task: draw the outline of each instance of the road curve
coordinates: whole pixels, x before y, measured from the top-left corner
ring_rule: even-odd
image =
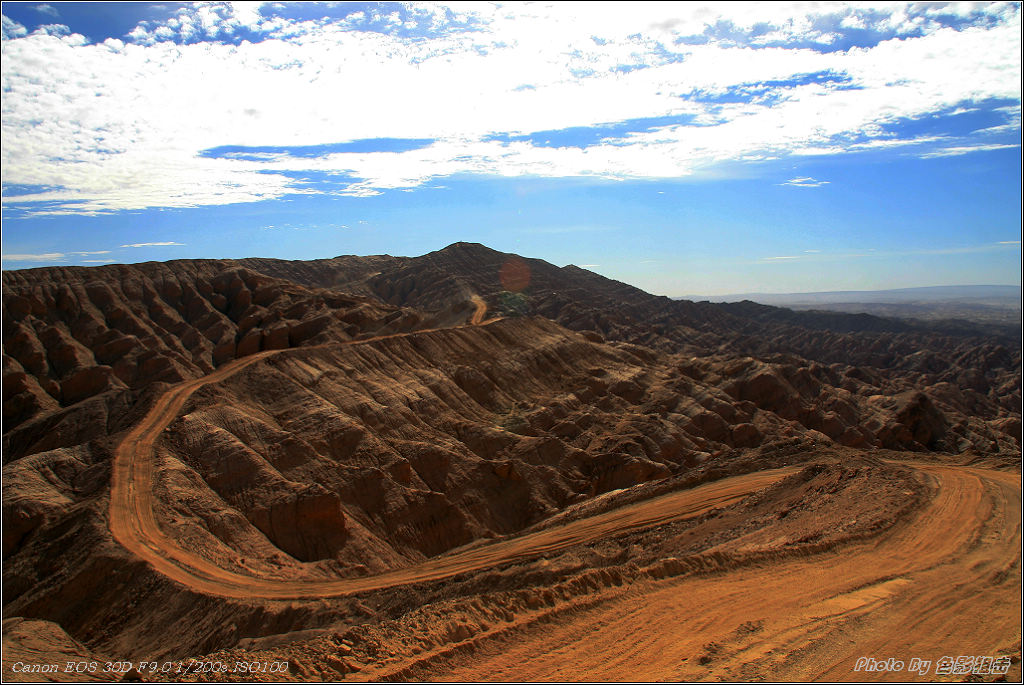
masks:
[[[345,595],[392,586],[439,579],[553,551],[621,532],[699,515],[711,509],[729,505],[753,491],[769,485],[795,471],[795,467],[760,472],[714,482],[687,491],[675,492],[561,526],[442,555],[412,567],[368,577],[332,580],[287,580],[258,578],[223,569],[183,548],[161,531],[154,514],[153,489],[154,467],[153,444],[166,426],[178,415],[187,399],[203,385],[219,382],[275,352],[269,351],[229,363],[208,376],[179,384],[160,397],[145,418],[129,432],[115,453],[110,510],[110,528],[116,540],[134,554],[148,562],[161,574],[198,592],[236,598],[296,599]]]
[[[886,674],[853,671],[861,656],[936,659],[948,655],[990,655],[1019,638],[1021,519],[1020,475],[993,470],[917,463],[914,467],[934,483],[936,495],[905,524],[872,539],[808,557],[785,558],[708,576],[683,577],[623,590],[626,595],[598,603],[593,610],[492,645],[480,644],[467,662],[436,674],[448,680],[577,680],[584,674],[590,680],[747,680],[756,676],[784,680],[885,678]],[[364,578],[292,580],[259,578],[224,569],[186,549],[162,532],[154,514],[154,443],[198,388],[216,383],[280,351],[266,351],[228,363],[207,376],[172,386],[128,433],[114,454],[109,527],[116,540],[167,578],[199,593],[241,599],[308,599],[340,596],[406,584],[437,580],[551,552],[623,532],[695,516],[732,503],[798,470],[794,467],[737,476],[633,504],[545,530],[454,551],[418,565]],[[472,324],[485,325],[486,305],[476,300]],[[343,344],[367,344],[378,338]]]
[[[471,301],[475,308],[470,320],[470,325],[481,325],[485,322],[485,318],[487,310],[487,304],[479,295],[471,295]]]
[[[154,444],[167,426],[176,418],[191,395],[205,385],[221,382],[251,365],[286,350],[269,350],[235,360],[202,377],[175,385],[158,398],[144,418],[128,432],[114,453],[108,527],[117,541],[164,576],[198,592],[234,598],[298,599],[339,596],[410,583],[434,580],[542,554],[623,531],[694,516],[731,503],[789,474],[793,469],[767,471],[713,483],[684,492],[674,493],[558,527],[454,552],[428,560],[422,564],[369,577],[332,580],[288,580],[259,578],[224,569],[182,547],[159,528],[154,509]],[[485,320],[487,306],[481,297],[472,297],[476,308],[469,325],[487,325],[501,319]],[[337,344],[348,345],[368,344],[377,340],[421,334],[426,330],[377,337]]]
[[[511,634],[490,644],[482,642],[464,658],[415,671],[415,679],[514,681],[682,681],[937,680],[935,668],[942,657],[995,657],[1020,652],[1021,523],[1021,475],[982,468],[928,464],[912,464],[937,487],[935,496],[907,522],[877,537],[806,557],[792,557],[733,569],[723,574],[682,577],[634,586],[585,611]],[[890,670],[856,670],[861,657],[903,664]]]

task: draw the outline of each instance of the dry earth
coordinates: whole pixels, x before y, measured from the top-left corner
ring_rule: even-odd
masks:
[[[701,680],[933,680],[941,657],[1004,657],[1007,673],[954,673],[937,679],[1020,680],[1020,353],[1011,336],[845,315],[667,301],[587,273],[460,244],[420,258],[348,257],[304,263],[252,259],[4,273],[4,680]],[[856,671],[860,657],[904,660],[895,671]],[[930,662],[928,671],[909,672],[913,658]]]
[[[944,656],[1007,655],[1014,661],[1009,678],[1019,673],[1020,477],[988,469],[915,463],[909,468],[846,456],[842,461],[729,478],[570,522],[512,540],[444,557],[445,572],[470,577],[484,554],[492,571],[475,583],[492,591],[426,606],[370,629],[333,627],[327,634],[264,650],[219,652],[202,658],[215,664],[288,659],[290,679],[521,681],[578,680],[935,680],[935,666]],[[927,673],[864,673],[853,670],[858,658],[925,660],[933,665]],[[254,594],[275,592],[278,586],[251,584]],[[433,565],[414,571],[421,580],[441,569]],[[700,549],[680,556],[660,556],[668,549],[678,551]],[[809,492],[831,501],[809,505]],[[580,563],[589,552],[602,562]],[[728,504],[752,492],[741,504]]]

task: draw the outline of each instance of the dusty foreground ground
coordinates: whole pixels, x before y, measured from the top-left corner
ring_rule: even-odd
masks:
[[[353,597],[393,616],[360,625],[348,621],[281,635],[242,640],[234,649],[143,664],[135,658],[129,677],[150,680],[793,680],[1020,680],[1020,476],[1003,470],[907,460],[911,455],[886,454],[887,459],[834,451],[791,466],[734,476],[636,501],[637,491],[612,493],[515,537],[458,550],[415,567],[376,577],[332,581],[264,580],[204,568],[182,548],[149,551],[179,584],[231,597],[247,593],[253,603],[283,596],[325,604]],[[51,623],[16,619],[4,625],[4,675],[6,680],[120,680],[122,673],[103,673],[111,658],[90,653]],[[97,673],[18,673],[14,665],[80,662],[97,661]],[[862,656],[873,659],[874,670],[856,669]]]
[[[932,663],[920,679],[935,679],[936,665],[944,656],[1019,654],[1019,633],[1013,630],[1019,619],[1019,482],[1016,477],[984,470],[934,467],[923,470],[940,487],[936,496],[907,524],[874,540],[810,556],[769,561],[708,575],[647,582],[609,595],[608,601],[577,615],[500,640],[426,668],[417,677],[441,677],[459,680],[504,679],[693,680],[697,679],[858,680],[917,679],[921,674],[908,671],[913,658]],[[857,659],[864,656],[902,660],[906,668],[876,673],[855,672]]]
[[[8,680],[341,680],[921,679],[987,680],[1020,678],[1020,361],[1018,332],[956,325],[934,327],[831,313],[670,301],[587,272],[460,243],[421,258],[347,257],[309,262],[193,260],[161,264],[4,272],[3,679]],[[531,277],[522,292],[507,291],[509,268]]]

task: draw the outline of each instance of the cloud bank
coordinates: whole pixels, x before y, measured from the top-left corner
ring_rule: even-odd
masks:
[[[415,188],[455,175],[585,177],[613,180],[699,178],[734,165],[793,157],[883,152],[936,158],[1016,147],[1020,130],[1020,7],[1015,3],[937,5],[782,3],[579,5],[427,4],[321,7],[250,3],[199,3],[138,25],[125,35],[92,40],[58,23],[29,29],[3,17],[3,175],[5,208],[31,215],[104,213],[151,208],[231,204],[318,193],[364,196]],[[974,132],[921,135],[911,123],[953,120],[968,110],[990,112],[997,123]],[[825,183],[796,177],[787,184],[808,187]],[[373,145],[383,139],[411,144]]]

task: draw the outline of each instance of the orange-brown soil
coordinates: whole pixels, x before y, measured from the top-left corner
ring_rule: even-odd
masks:
[[[808,556],[781,558],[706,576],[648,582],[621,592],[577,616],[480,645],[478,649],[412,670],[414,677],[453,680],[576,680],[584,677],[599,680],[935,680],[935,666],[944,656],[1020,654],[1020,480],[1008,474],[976,469],[928,466],[921,471],[939,487],[934,499],[902,526],[877,538]],[[857,659],[867,656],[882,661],[895,657],[907,664],[898,672],[855,672]],[[931,662],[932,668],[922,674],[908,670],[913,657]]]
[[[56,624],[48,621],[16,617],[3,620],[3,678],[5,682],[87,682],[116,680],[118,676],[100,672],[99,667],[90,672],[88,664],[92,662],[108,662],[112,660],[91,650],[72,638]],[[68,667],[69,662],[76,664],[87,664],[80,670],[76,666]]]
[[[684,520],[654,519],[639,531],[622,518],[598,515],[585,529],[605,528],[600,536],[565,549],[525,535],[515,546],[539,556],[531,565],[503,556],[504,544],[492,544],[494,570],[474,579],[470,566],[463,578],[467,596],[429,603],[399,618],[368,627],[328,629],[320,635],[267,649],[218,651],[201,659],[216,664],[287,659],[291,679],[528,681],[619,680],[935,680],[935,666],[942,657],[1007,655],[1015,662],[1008,677],[1019,674],[1020,477],[988,469],[917,463],[905,467],[847,458],[845,467],[831,463],[751,477],[742,476],[632,505],[633,511],[663,512],[667,503]],[[903,670],[891,673],[854,671],[857,659],[867,656],[882,661],[894,657],[904,662]],[[742,503],[722,507],[721,492],[739,493],[773,480]],[[928,672],[908,671],[912,658],[931,662]],[[581,521],[553,528],[568,533]],[[811,492],[825,498],[825,502],[808,502]],[[459,564],[466,555],[452,554],[449,560]],[[208,678],[235,681],[228,673]],[[680,556],[661,556],[670,549]]]
[[[202,261],[79,269],[44,269],[4,274],[4,680],[117,680],[126,674],[101,667],[129,661],[142,680],[758,680],[908,680],[910,659],[930,660],[929,681],[941,656],[1009,657],[1008,679],[1020,678],[1020,355],[1006,332],[755,306],[674,303],[583,271],[460,244],[420,258],[348,257],[302,263],[270,260]],[[859,657],[906,661],[901,671],[855,671]],[[23,669],[67,661],[102,664],[98,671]],[[276,664],[275,672],[238,670],[240,663]]]

